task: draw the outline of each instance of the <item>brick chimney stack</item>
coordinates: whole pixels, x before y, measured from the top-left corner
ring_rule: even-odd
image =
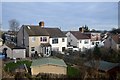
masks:
[[[39,25],[42,29],[44,26],[44,21],[40,21],[42,22],[39,22]]]
[[[79,30],[81,33],[84,33],[84,27],[80,27]]]

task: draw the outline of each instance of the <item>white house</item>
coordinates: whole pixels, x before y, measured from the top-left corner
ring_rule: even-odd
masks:
[[[64,54],[64,52],[67,47],[67,36],[58,28],[44,28],[49,34],[50,38],[49,36],[49,43],[50,43],[52,47],[52,51],[59,51],[59,52]]]
[[[110,35],[106,40],[104,43],[104,47],[107,48],[111,48],[115,50],[120,50],[120,34],[115,34],[117,35]]]
[[[90,40],[91,40],[88,36],[84,34],[79,31],[70,31],[66,33],[67,38],[68,42],[68,46],[73,46],[79,48],[80,51],[85,51],[86,49],[90,49],[91,47],[90,43],[91,44]]]

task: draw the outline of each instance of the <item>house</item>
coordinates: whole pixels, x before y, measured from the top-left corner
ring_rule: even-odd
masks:
[[[61,59],[59,59],[55,58],[57,59],[53,58],[40,58],[42,59],[37,59],[32,61],[31,69],[31,73],[32,75],[36,75],[40,73],[46,73],[59,74],[57,75],[61,74],[66,75],[67,73],[67,66],[63,60]]]
[[[6,57],[11,58],[26,58],[26,49],[25,48],[16,46],[12,44],[4,44],[4,45],[0,47],[0,52],[7,55],[6,56]]]
[[[109,36],[104,43],[104,47],[107,48],[111,48],[115,50],[120,50],[120,34],[113,34],[109,35]]]
[[[10,43],[16,45],[17,41],[17,35],[16,37],[17,33],[18,32],[12,31],[8,31],[3,34],[4,36],[5,42]]]
[[[87,62],[84,64],[84,65],[89,68],[96,69],[98,70],[99,74],[99,75],[104,76],[106,77],[104,78],[110,78],[110,80],[115,80],[113,79],[117,80],[114,78],[116,78],[116,74],[118,73],[118,68],[119,64],[117,63],[113,63],[105,61],[100,60],[100,61],[93,60],[92,62],[92,60]]]
[[[61,53],[66,49],[67,45],[67,38],[60,29],[56,28],[48,28],[44,27],[44,22],[40,22],[39,25],[35,26],[36,25],[23,25],[19,31],[17,35],[17,44],[18,46],[22,46],[26,48],[27,50],[27,54],[28,52],[27,56],[30,57],[35,54],[35,52],[39,54],[39,57],[41,53],[42,54],[46,57],[50,56],[52,50],[53,51],[60,51]]]
[[[91,40],[88,36],[84,34],[79,31],[70,31],[66,33],[67,38],[68,42],[67,40],[68,44],[68,46],[71,46],[79,48],[80,51],[85,51],[87,49],[91,48],[90,44],[91,44],[90,40]]]
[[[90,37],[91,41],[91,48],[95,47],[96,44],[100,47],[103,45],[101,39],[101,33],[97,31],[88,31],[90,32],[85,32],[83,33]]]
[[[44,28],[49,34],[49,43],[51,44],[52,50],[53,51],[58,51],[63,54],[64,54],[64,52],[67,47],[67,38],[65,34],[58,28]]]

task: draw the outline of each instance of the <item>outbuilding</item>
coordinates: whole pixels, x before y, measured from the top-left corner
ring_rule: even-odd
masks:
[[[32,75],[36,75],[40,73],[45,73],[50,74],[48,73],[55,74],[59,74],[57,75],[61,74],[66,75],[67,73],[67,66],[63,60],[62,59],[58,59],[57,57],[57,59],[53,58],[40,58],[42,59],[33,60],[32,62],[31,69],[31,73]]]

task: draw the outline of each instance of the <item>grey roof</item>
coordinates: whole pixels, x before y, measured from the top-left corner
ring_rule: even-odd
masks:
[[[41,26],[37,26],[28,25],[24,26],[24,28],[30,37],[31,36],[49,36],[48,32],[40,27]]]
[[[67,66],[63,60],[61,59],[59,59],[55,58],[57,59],[53,58],[40,58],[42,59],[37,59],[32,61],[32,63],[31,67],[34,66],[39,66],[48,64],[62,66],[67,67]]]
[[[92,67],[98,64],[98,69],[106,72],[118,66],[118,63],[113,63],[105,61],[98,61],[100,62],[94,61],[88,61],[90,62],[86,62],[85,65],[85,66]]]
[[[29,36],[49,36],[53,38],[54,37],[66,37],[66,35],[58,28],[44,28],[46,27],[41,28],[40,26],[28,25],[23,25],[26,27],[24,27],[27,32]]]
[[[66,35],[58,28],[42,28],[44,29],[49,33],[50,37],[54,38],[55,37],[66,37]]]
[[[89,37],[85,34],[84,34],[79,31],[69,31],[78,39],[90,39],[90,37]]]

